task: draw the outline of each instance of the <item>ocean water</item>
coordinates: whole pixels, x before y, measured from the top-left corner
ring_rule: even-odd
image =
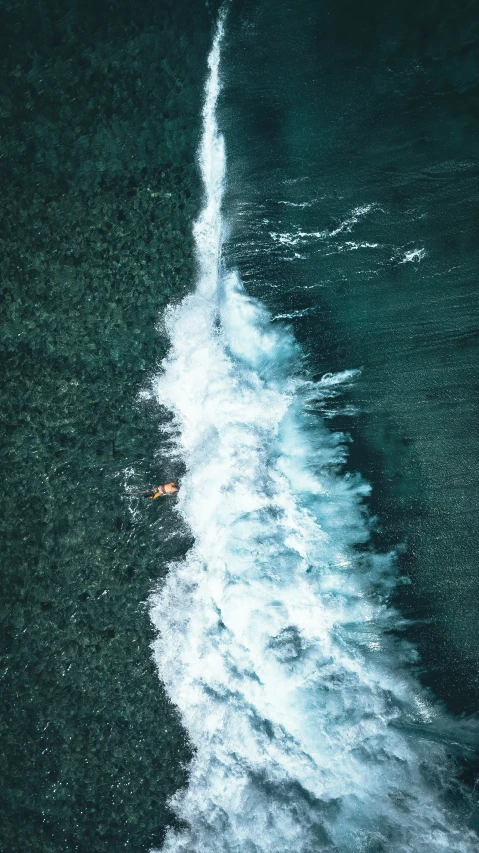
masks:
[[[195,161],[207,60],[213,24],[212,14],[203,4],[72,0],[43,3],[7,0],[0,6],[0,181],[2,189],[0,275],[1,352],[0,435],[3,487],[0,495],[2,595],[0,605],[0,849],[6,853],[58,853],[62,851],[144,851],[161,844],[166,825],[173,819],[166,800],[184,783],[191,752],[178,717],[158,679],[149,648],[154,635],[144,603],[165,569],[165,559],[181,555],[191,542],[168,507],[147,500],[133,518],[127,485],[141,489],[181,473],[181,465],[171,460],[166,470],[155,458],[158,442],[158,410],[138,402],[139,392],[166,352],[166,342],[155,332],[159,311],[188,291],[194,278],[191,225],[201,203],[201,187]]]
[[[272,270],[289,261],[288,283],[295,282],[295,261],[381,247],[378,265],[384,267],[384,249],[398,266],[423,262],[425,247],[392,246],[357,233],[363,221],[385,213],[374,196],[354,205],[340,196],[336,203],[345,213],[323,225],[314,181],[292,171],[291,163],[272,165],[273,147],[230,178],[227,132],[236,124],[227,118],[224,133],[220,116],[234,113],[238,81],[230,86],[220,107],[221,59],[229,17],[222,11],[210,55],[199,160],[204,184],[203,209],[194,226],[197,267],[196,289],[163,316],[171,347],[149,393],[174,416],[167,428],[168,454],[177,453],[185,466],[176,510],[193,535],[195,543],[183,559],[170,563],[166,579],[151,599],[150,615],[159,635],[153,650],[160,677],[195,748],[187,784],[170,802],[183,828],[168,830],[162,851],[406,851],[475,850],[474,801],[459,780],[454,758],[470,755],[478,732],[474,720],[454,719],[414,672],[418,652],[404,636],[404,619],[392,604],[397,586],[409,580],[399,574],[397,552],[379,553],[371,540],[367,501],[371,486],[347,468],[346,436],[334,426],[337,418],[355,417],[355,397],[347,391],[359,380],[355,369],[314,371],[315,364],[286,321],[322,310],[317,299],[291,301],[287,312],[283,291],[275,314],[258,299],[261,289],[282,287]],[[308,267],[297,273],[296,287],[320,287],[322,281],[307,283]],[[315,208],[316,230],[304,224],[304,211]],[[237,138],[233,143],[233,167],[245,152]],[[246,37],[251,46],[260,26],[251,26]],[[277,211],[281,205],[301,212],[301,216]],[[246,289],[241,270],[246,268],[252,288]],[[233,79],[241,63],[233,58]]]
[[[290,321],[316,372],[357,367],[362,371],[350,394],[358,416],[340,424],[353,436],[352,463],[374,485],[371,508],[378,515],[383,547],[403,545],[402,565],[412,584],[402,590],[401,608],[416,621],[415,633],[430,684],[452,707],[475,711],[478,699],[478,659],[476,635],[478,591],[477,550],[479,496],[474,471],[478,453],[476,399],[478,359],[477,236],[476,221],[478,181],[475,146],[478,128],[474,102],[477,92],[477,9],[467,2],[457,10],[434,3],[353,4],[346,0],[337,4],[285,3],[243,4],[237,12],[225,47],[223,125],[228,141],[229,172],[225,208],[234,236],[226,249],[251,294],[260,296],[274,315],[290,314]]]
[[[218,3],[183,0],[57,0],[51,3],[5,0],[0,9],[0,244],[2,521],[2,598],[0,606],[0,849],[10,853],[190,851],[470,851],[477,848],[478,571],[477,398],[477,11],[475,3],[387,3],[232,0],[218,38]],[[154,502],[132,493],[176,477],[181,485],[177,498]]]

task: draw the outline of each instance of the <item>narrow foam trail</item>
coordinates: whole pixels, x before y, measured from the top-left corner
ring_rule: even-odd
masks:
[[[195,748],[188,786],[171,801],[184,829],[167,831],[164,852],[317,853],[324,851],[427,853],[476,850],[477,837],[458,825],[461,799],[446,762],[447,723],[407,672],[415,652],[391,633],[399,618],[386,604],[394,582],[394,560],[371,553],[362,501],[369,488],[362,481],[342,473],[345,454],[341,436],[330,432],[321,413],[354,373],[330,374],[315,384],[302,371],[301,353],[291,334],[246,294],[237,274],[222,267],[222,195],[225,178],[225,147],[216,122],[220,50],[224,22],[220,19],[209,59],[200,160],[205,189],[205,204],[194,230],[199,271],[196,291],[166,313],[171,349],[154,384],[157,399],[173,412],[177,447],[187,466],[178,499],[179,512],[194,535],[195,544],[183,561],[170,565],[166,582],[151,599],[151,616],[159,635],[153,650],[160,675]],[[445,802],[456,799],[454,820]]]

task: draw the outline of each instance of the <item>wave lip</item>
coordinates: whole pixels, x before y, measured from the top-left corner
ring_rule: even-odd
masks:
[[[184,560],[171,565],[166,582],[151,598],[151,618],[158,632],[153,654],[170,699],[177,705],[195,751],[187,788],[177,793],[170,803],[184,828],[167,832],[163,853],[227,851],[270,853],[337,851],[432,853],[446,850],[467,853],[475,849],[475,835],[456,826],[444,803],[453,785],[446,760],[447,722],[407,672],[415,651],[393,634],[400,621],[387,602],[395,581],[393,558],[372,554],[362,501],[370,488],[361,479],[342,474],[345,454],[343,437],[328,430],[320,413],[341,387],[354,379],[354,371],[326,375],[317,383],[301,372],[301,353],[290,331],[273,322],[263,305],[247,296],[237,273],[225,270],[221,263],[222,221],[221,208],[225,169],[225,145],[216,125],[220,51],[225,17],[220,18],[209,59],[200,160],[205,187],[205,205],[194,230],[199,270],[196,290],[165,316],[172,347],[153,386],[158,400],[173,412],[177,446],[186,466],[177,508],[194,535],[195,544]],[[357,209],[343,230],[367,210]]]

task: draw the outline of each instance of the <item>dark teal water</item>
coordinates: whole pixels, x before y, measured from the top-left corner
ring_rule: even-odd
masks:
[[[265,300],[274,313],[290,321],[315,370],[361,368],[351,399],[358,415],[335,423],[353,436],[350,464],[374,483],[371,507],[378,517],[377,538],[382,548],[400,544],[402,566],[409,585],[402,588],[400,606],[415,622],[411,632],[422,653],[424,679],[456,711],[475,711],[479,700],[479,661],[477,641],[478,572],[477,398],[479,357],[477,263],[478,259],[477,204],[479,185],[477,158],[478,13],[476,4],[408,3],[244,3],[238,8],[226,51],[226,83],[222,111],[230,161],[229,214],[233,229],[228,251],[251,291]]]
[[[182,474],[177,459],[167,471],[155,459],[164,412],[137,400],[165,353],[166,342],[155,328],[160,311],[194,284],[191,226],[201,200],[195,157],[214,3],[4,2],[0,11],[0,124],[2,344],[3,576],[1,614],[1,849],[7,851],[141,851],[160,846],[166,824],[173,820],[165,801],[184,782],[191,751],[150,661],[151,628],[144,604],[168,560],[184,552],[190,542],[170,504],[140,504],[132,515],[125,486],[140,488]],[[478,379],[477,296],[477,6],[473,3],[271,3],[234,2],[225,45],[221,122],[228,146],[228,256],[240,269],[248,290],[290,321],[315,371],[362,367],[350,401],[359,413],[334,422],[354,437],[349,464],[372,481],[379,547],[401,546],[401,567],[406,579],[398,604],[414,621],[409,632],[422,653],[421,677],[457,713],[476,711],[479,696],[477,636],[478,569],[477,400]],[[328,242],[310,235],[340,229]]]

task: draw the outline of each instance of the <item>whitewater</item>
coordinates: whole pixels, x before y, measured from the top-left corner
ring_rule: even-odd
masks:
[[[150,599],[150,614],[158,636],[152,648],[160,677],[172,702],[177,706],[194,751],[187,785],[170,802],[179,826],[168,830],[162,853],[318,853],[322,851],[367,851],[371,853],[469,853],[477,848],[477,836],[466,827],[467,805],[450,763],[454,725],[410,673],[415,650],[399,636],[400,617],[388,603],[396,582],[394,556],[373,553],[364,502],[370,487],[358,477],[345,473],[345,438],[328,428],[328,406],[355,377],[354,371],[327,375],[314,383],[293,333],[246,293],[237,271],[227,269],[221,257],[225,228],[221,207],[226,178],[225,142],[217,126],[220,51],[225,19],[220,16],[209,60],[199,157],[204,186],[204,205],[194,229],[198,273],[196,289],[179,304],[169,308],[163,320],[172,345],[152,388],[159,403],[173,413],[172,439],[185,467],[176,508],[195,541],[185,558],[169,566],[167,578]]]

